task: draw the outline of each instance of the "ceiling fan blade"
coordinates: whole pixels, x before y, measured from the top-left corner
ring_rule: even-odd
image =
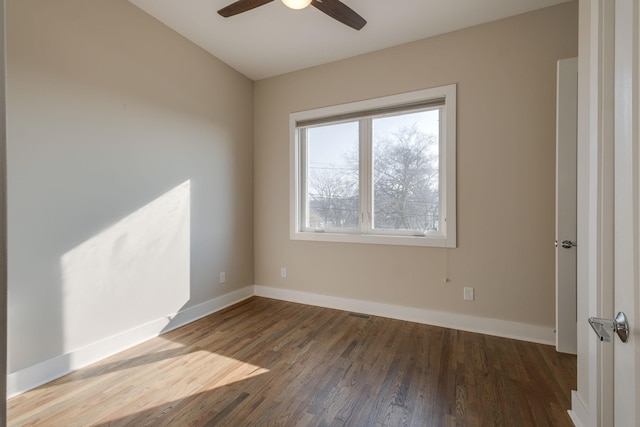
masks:
[[[239,0],[219,10],[217,13],[224,17],[230,17],[250,10],[271,2],[272,0]]]
[[[323,12],[346,25],[359,31],[368,22],[345,4],[338,0],[313,0],[312,5]]]

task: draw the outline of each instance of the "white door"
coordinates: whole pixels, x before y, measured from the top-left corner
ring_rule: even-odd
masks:
[[[576,212],[577,180],[577,113],[578,91],[578,58],[570,58],[557,61],[556,153],[556,327],[556,348],[558,352],[577,354],[577,319],[576,266],[577,252],[576,243],[577,237]]]
[[[579,8],[578,189],[578,350],[577,391],[573,391],[571,416],[577,426],[590,427],[640,427],[640,281],[640,0],[580,0]],[[610,342],[601,342],[588,325],[587,318],[591,316],[612,319],[619,312],[626,312],[631,330],[628,342],[624,344],[614,332]]]
[[[620,0],[616,2],[615,21],[615,85],[614,110],[615,114],[614,201],[614,312],[625,312],[632,330],[628,343],[623,343],[617,336],[612,340],[614,348],[614,389],[612,398],[614,403],[614,421],[616,426],[640,426],[640,339],[638,315],[640,315],[640,48],[640,2],[636,0]]]

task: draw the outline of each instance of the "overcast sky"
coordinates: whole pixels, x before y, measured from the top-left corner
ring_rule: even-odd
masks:
[[[344,123],[310,128],[308,132],[308,153],[311,167],[342,167],[346,166],[345,157],[347,153],[358,152],[358,122],[352,122]],[[375,140],[388,137],[395,131],[402,127],[409,127],[415,124],[420,132],[438,135],[439,123],[439,110],[431,110],[410,114],[374,119],[374,136]]]

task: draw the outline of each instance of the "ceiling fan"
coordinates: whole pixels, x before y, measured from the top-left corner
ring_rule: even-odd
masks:
[[[285,5],[293,9],[301,9],[311,5],[328,15],[342,23],[359,31],[366,24],[366,20],[346,5],[339,0],[282,0]],[[239,0],[219,10],[218,13],[225,18],[233,16],[272,2],[274,0]]]

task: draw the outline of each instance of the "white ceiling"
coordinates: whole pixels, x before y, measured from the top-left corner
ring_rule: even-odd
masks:
[[[257,80],[354,56],[515,15],[561,3],[569,0],[341,0],[369,22],[362,30],[356,31],[336,21],[314,7],[298,10],[289,9],[281,1],[277,0],[242,14],[227,18],[220,17],[216,12],[235,0],[128,0],[133,4],[253,80]]]

